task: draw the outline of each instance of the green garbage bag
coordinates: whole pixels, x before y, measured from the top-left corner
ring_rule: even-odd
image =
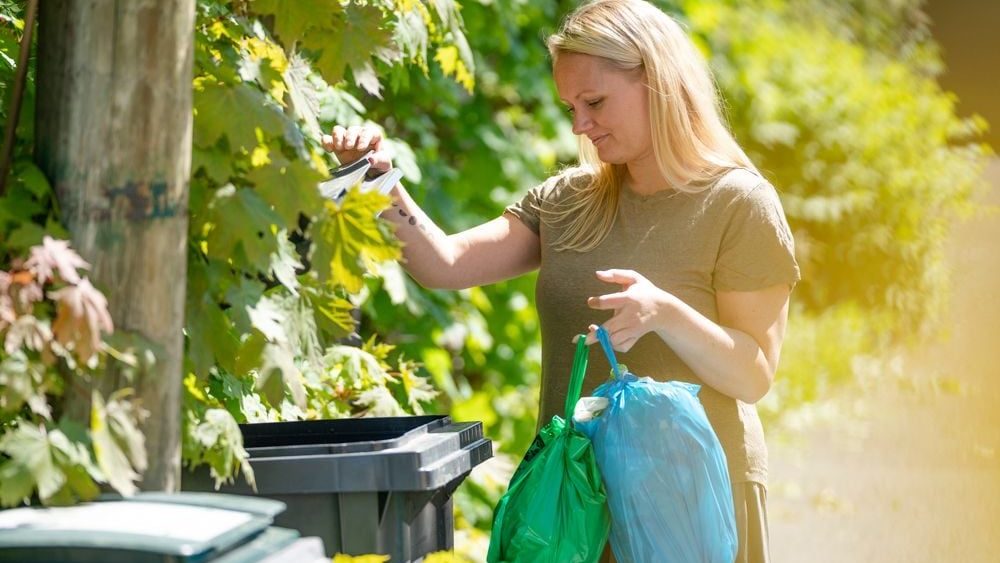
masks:
[[[539,433],[512,477],[509,488],[496,507],[487,559],[488,563],[589,563],[599,561],[609,534],[610,519],[605,492],[590,440],[573,426],[574,408],[580,396],[588,359],[588,349],[582,336],[578,341],[565,408],[565,418],[555,416]]]

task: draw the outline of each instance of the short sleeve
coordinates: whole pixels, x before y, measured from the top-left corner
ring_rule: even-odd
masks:
[[[800,271],[795,258],[793,238],[775,189],[768,182],[763,182],[733,201],[729,221],[723,233],[715,270],[713,285],[716,290],[729,291],[753,291],[784,283],[793,286],[800,280]]]
[[[540,229],[543,204],[550,208],[567,193],[565,189],[569,186],[578,186],[589,181],[592,176],[587,168],[581,167],[572,167],[564,170],[531,189],[518,201],[505,208],[505,212],[518,218],[536,234],[540,234]]]
[[[540,220],[542,197],[542,193],[548,182],[536,186],[530,190],[518,201],[506,207],[504,212],[515,216],[523,223],[533,231],[536,235],[540,233]]]

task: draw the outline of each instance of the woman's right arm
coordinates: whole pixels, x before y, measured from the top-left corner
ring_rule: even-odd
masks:
[[[390,193],[393,199],[393,205],[382,213],[382,217],[396,225],[396,235],[403,244],[403,267],[422,286],[435,289],[461,289],[503,281],[536,269],[540,262],[540,240],[538,235],[517,218],[508,214],[457,234],[447,235],[420,209],[401,184],[397,183]],[[386,170],[392,163],[381,149],[382,135],[371,127],[352,127],[347,129],[338,126],[323,142],[327,150],[333,151],[342,163],[355,160],[371,150],[376,152],[371,156],[372,168]]]
[[[537,269],[540,261],[540,238],[517,218],[507,214],[457,234],[447,235],[418,207],[400,183],[392,189],[393,205],[381,216],[396,225],[396,235],[403,244],[404,269],[419,283],[425,287],[437,289],[461,289],[503,281]]]

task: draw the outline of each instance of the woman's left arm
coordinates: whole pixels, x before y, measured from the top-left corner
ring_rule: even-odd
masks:
[[[627,352],[641,336],[653,331],[708,385],[722,393],[747,403],[755,403],[767,394],[776,372],[787,319],[790,285],[781,284],[754,291],[721,291],[716,294],[719,323],[712,321],[673,295],[657,287],[638,273],[628,270],[611,270],[596,273],[601,281],[622,284],[622,292],[590,298],[589,305],[594,309],[614,310],[614,315],[604,325],[616,350]],[[596,341],[596,324],[588,335],[588,344]]]

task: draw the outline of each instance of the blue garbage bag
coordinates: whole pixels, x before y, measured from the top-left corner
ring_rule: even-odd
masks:
[[[634,375],[618,364],[606,330],[600,327],[597,336],[611,366],[614,377],[594,390],[594,396],[608,399],[603,412],[584,414],[577,411],[577,427],[591,439],[605,486],[612,519],[610,542],[617,561],[621,563],[733,563],[738,547],[732,492],[724,452],[697,396],[700,386],[678,381],[662,382]]]

